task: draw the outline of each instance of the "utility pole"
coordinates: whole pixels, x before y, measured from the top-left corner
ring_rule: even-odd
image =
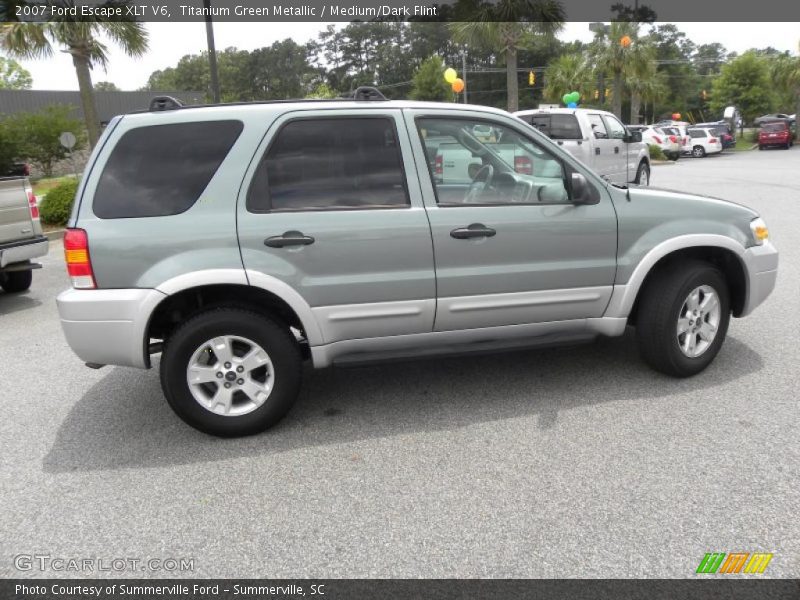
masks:
[[[209,59],[211,88],[213,103],[220,103],[220,93],[218,73],[217,60],[215,46],[212,20],[211,15],[211,4],[210,0],[203,0],[205,11],[205,21]]]
[[[462,71],[464,86],[463,97],[463,101],[466,105],[467,101],[467,92],[468,88],[467,83],[466,57],[466,48],[462,53]]]

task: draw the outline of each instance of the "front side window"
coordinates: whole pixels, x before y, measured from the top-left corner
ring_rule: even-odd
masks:
[[[179,214],[189,209],[202,194],[243,129],[241,121],[229,120],[170,124],[135,128],[128,131],[121,136],[108,159],[101,175],[94,195],[93,210],[96,216],[103,219],[163,216]]]
[[[612,139],[624,139],[625,135],[625,128],[616,118],[606,115],[604,118],[609,136]]]
[[[458,118],[429,117],[416,120],[431,172],[439,206],[534,204],[558,204],[571,202],[565,183],[564,166],[559,158],[515,130],[498,123]]]
[[[331,210],[405,207],[410,206],[394,120],[381,117],[300,118],[286,123],[276,134],[256,171],[247,196],[247,209],[252,212],[304,210]]]

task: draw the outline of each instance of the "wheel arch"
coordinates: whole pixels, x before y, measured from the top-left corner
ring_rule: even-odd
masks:
[[[246,308],[279,320],[288,326],[295,328],[303,333],[310,346],[322,343],[321,332],[310,307],[296,291],[282,281],[260,273],[245,276],[243,271],[222,278],[219,273],[200,275],[191,278],[182,277],[180,282],[170,281],[157,289],[168,295],[156,305],[150,315],[144,334],[145,363],[150,367],[148,347],[151,339],[166,339],[179,324],[198,312],[222,306],[229,306]]]
[[[747,270],[743,260],[744,248],[733,239],[719,235],[689,235],[665,241],[654,248],[640,261],[627,283],[620,285],[616,285],[605,316],[628,318],[630,323],[635,323],[639,299],[650,281],[666,266],[676,261],[692,259],[706,261],[718,267],[726,278],[731,296],[731,307],[734,318],[743,313],[747,300],[748,285]]]

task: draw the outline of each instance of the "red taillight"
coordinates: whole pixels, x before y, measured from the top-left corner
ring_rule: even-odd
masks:
[[[533,166],[531,158],[527,156],[515,156],[514,163],[514,167],[516,172],[521,174],[532,175],[533,173]]]
[[[718,140],[715,138],[710,138],[709,141],[709,143],[714,144],[718,143]]]
[[[677,141],[677,137],[673,135],[671,135],[670,134],[669,139],[672,143],[676,143]]]
[[[77,289],[92,289],[96,288],[96,284],[93,274],[89,252],[87,235],[85,231],[81,229],[74,229],[70,228],[65,231],[63,241],[67,270],[72,282],[72,286]]]
[[[657,144],[662,144],[662,141],[660,137],[654,135],[653,138]]]
[[[435,163],[434,174],[437,175],[443,175],[443,156],[440,154],[435,157]]]
[[[39,209],[37,205],[36,198],[32,191],[28,191],[28,198],[30,211],[32,219],[40,219]]]

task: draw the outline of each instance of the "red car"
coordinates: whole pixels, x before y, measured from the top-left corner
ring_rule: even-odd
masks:
[[[758,137],[759,150],[763,150],[767,146],[779,146],[788,149],[793,145],[792,133],[789,126],[788,122],[782,121],[776,121],[762,124]]]

